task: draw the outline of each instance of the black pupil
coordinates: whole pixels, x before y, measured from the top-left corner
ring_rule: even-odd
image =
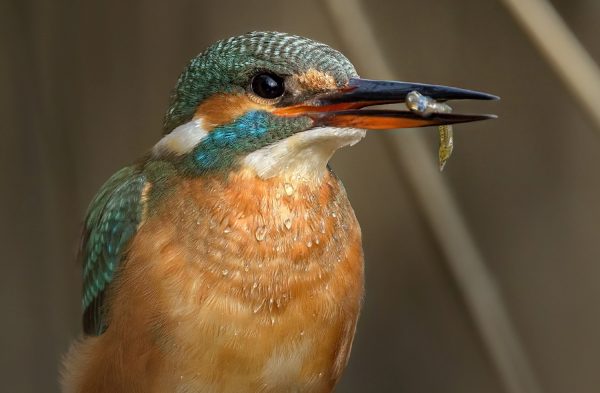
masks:
[[[282,78],[277,75],[269,73],[262,73],[255,76],[252,81],[251,86],[254,93],[260,97],[268,99],[276,98],[282,96],[285,90],[284,82]]]

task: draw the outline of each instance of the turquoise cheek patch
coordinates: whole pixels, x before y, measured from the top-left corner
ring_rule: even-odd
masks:
[[[234,158],[237,153],[243,152],[254,146],[259,146],[261,137],[268,132],[268,119],[272,116],[263,111],[252,111],[245,114],[233,122],[214,129],[198,146],[195,153],[195,160],[198,166],[202,169],[213,169],[227,166],[231,164]]]
[[[193,154],[194,166],[201,171],[230,167],[238,156],[261,148],[309,127],[310,121],[302,118],[294,119],[277,117],[266,111],[250,111],[231,123],[215,128],[209,135],[205,137],[195,149]]]

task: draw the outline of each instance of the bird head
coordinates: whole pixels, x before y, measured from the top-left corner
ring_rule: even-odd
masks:
[[[328,46],[302,37],[276,32],[254,32],[217,42],[193,59],[181,75],[171,97],[171,102],[164,121],[164,137],[154,146],[154,156],[174,158],[196,173],[200,173],[244,167],[252,170],[264,178],[280,175],[301,178],[317,178],[324,173],[328,161],[338,148],[358,142],[368,129],[389,129],[448,124],[487,119],[490,115],[464,115],[444,113],[424,115],[410,111],[394,110],[367,110],[362,108],[373,105],[405,102],[408,93],[415,91],[436,100],[461,99],[496,99],[493,95],[467,90],[442,86],[390,81],[365,80],[358,77],[354,67],[344,55]]]

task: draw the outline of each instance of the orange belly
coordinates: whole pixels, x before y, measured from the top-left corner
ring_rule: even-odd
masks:
[[[287,183],[279,179],[261,180],[240,172],[226,180],[186,179],[140,227],[109,297],[109,328],[102,336],[84,340],[71,350],[68,368],[74,370],[67,380],[72,392],[330,392],[343,371],[351,346],[363,291],[363,263],[360,229],[343,189],[334,176],[329,174],[318,184]]]

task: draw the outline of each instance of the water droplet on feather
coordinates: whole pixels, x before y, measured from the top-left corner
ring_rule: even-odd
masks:
[[[263,225],[258,227],[255,233],[255,236],[258,241],[263,241],[265,238],[267,230],[266,226]]]
[[[294,190],[293,186],[289,183],[285,183],[284,186],[285,191],[288,196],[289,196],[293,195],[294,191]]]

